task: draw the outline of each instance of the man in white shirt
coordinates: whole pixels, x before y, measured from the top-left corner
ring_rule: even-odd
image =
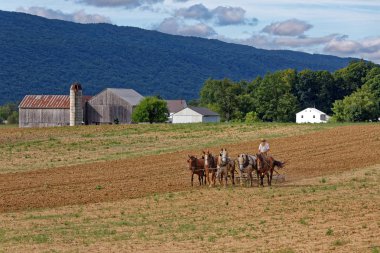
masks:
[[[258,149],[259,153],[264,154],[266,158],[267,154],[267,153],[270,149],[269,144],[264,138],[260,140],[262,141],[261,142]]]

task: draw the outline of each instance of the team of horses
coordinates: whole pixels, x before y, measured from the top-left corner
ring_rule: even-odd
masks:
[[[264,178],[266,175],[268,185],[271,186],[273,174],[276,168],[284,168],[285,163],[274,159],[272,156],[261,153],[258,153],[254,155],[248,154],[239,154],[236,159],[229,157],[226,148],[222,148],[218,155],[213,155],[209,150],[205,151],[202,151],[202,157],[198,158],[192,155],[189,155],[187,160],[188,168],[191,172],[191,185],[193,186],[194,175],[198,175],[199,185],[205,185],[206,183],[211,187],[216,185],[216,181],[218,178],[220,185],[227,186],[228,176],[230,176],[233,185],[235,185],[235,172],[239,172],[240,184],[243,185],[243,175],[245,175],[248,180],[251,187],[253,186],[253,173],[256,172],[258,184],[258,186],[264,186]],[[224,184],[222,183],[224,178]]]

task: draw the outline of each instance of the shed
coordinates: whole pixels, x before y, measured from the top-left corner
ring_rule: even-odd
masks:
[[[218,113],[212,111],[207,108],[199,107],[188,107],[178,112],[173,114],[173,123],[197,123],[201,122],[206,123],[213,123],[220,122],[220,117]]]
[[[296,114],[296,123],[325,123],[329,120],[330,116],[329,116],[325,113],[315,108],[307,108],[301,111]]]
[[[40,127],[61,126],[65,126],[70,124],[70,95],[26,95],[23,99],[19,105],[19,127]],[[84,108],[86,101],[92,97],[87,96],[83,96],[82,107]]]
[[[86,112],[86,124],[111,124],[116,121],[121,124],[126,123],[132,123],[132,113],[134,109],[144,97],[133,89],[111,88],[107,88],[89,100],[87,105]]]
[[[187,108],[187,104],[185,100],[166,100],[169,113],[168,121],[171,122],[173,121],[173,114],[178,112],[186,108]]]

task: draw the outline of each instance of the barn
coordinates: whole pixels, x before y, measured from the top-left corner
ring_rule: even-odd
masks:
[[[84,112],[85,104],[92,97],[88,96],[82,96],[82,86],[78,83],[73,83],[70,88],[70,95],[29,95],[25,96],[19,105],[19,127],[46,127],[55,126],[78,125],[82,124],[85,116]]]
[[[197,123],[201,122],[206,123],[213,123],[220,122],[220,117],[217,113],[212,111],[207,108],[199,107],[188,107],[184,109],[183,109],[178,112],[173,114],[173,122],[171,123]]]
[[[325,113],[315,108],[307,108],[301,111],[296,114],[296,123],[325,123],[329,120],[330,116],[329,116]]]
[[[58,126],[62,126],[69,125],[70,121],[70,100],[69,96],[61,95],[26,95],[19,105],[19,127],[39,127]]]
[[[120,123],[120,124],[132,122],[132,114],[134,107],[138,105],[143,98],[144,97],[132,89],[107,88],[89,100],[86,107],[86,124],[105,124]]]

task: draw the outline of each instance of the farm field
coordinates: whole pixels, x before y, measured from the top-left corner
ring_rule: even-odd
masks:
[[[44,128],[23,128],[0,126],[0,169],[0,173],[26,171],[51,168],[93,162],[123,159],[132,157],[167,153],[175,151],[197,149],[231,143],[235,143],[243,141],[256,140],[261,137],[271,138],[289,136],[335,127],[337,125],[314,125],[274,124],[259,123],[254,125],[239,124],[203,124],[183,125],[179,124],[137,125],[111,125],[76,127]]]
[[[201,251],[226,252],[378,252],[380,248],[380,124],[340,125],[259,125],[254,127],[236,124],[230,125],[182,126],[178,128],[152,133],[152,126],[140,126],[146,131],[142,136],[159,136],[159,141],[153,143],[144,150],[134,151],[124,157],[108,157],[112,152],[105,148],[103,161],[82,163],[66,160],[67,165],[55,168],[45,168],[42,162],[30,167],[7,166],[0,176],[0,252],[80,252],[119,251],[176,252],[197,252]],[[186,167],[186,154],[200,154],[201,148],[208,148],[215,153],[223,144],[234,158],[238,153],[256,151],[258,143],[257,139],[262,136],[269,138],[272,153],[276,158],[287,162],[286,168],[280,172],[286,175],[286,182],[263,188],[228,187],[224,188],[190,187],[189,173]],[[6,139],[18,143],[56,138],[62,143],[69,142],[71,129],[64,127],[62,135],[53,136],[55,129],[49,129],[45,132],[35,129],[24,132],[15,130],[0,136],[3,146],[9,145]],[[102,133],[84,128],[78,128],[74,131],[77,136],[90,135],[94,142],[107,140]],[[108,134],[123,143],[130,139],[121,137],[125,127],[113,129],[109,125]],[[44,161],[43,152],[50,153],[43,141],[40,156]],[[216,133],[206,140],[201,133]],[[184,135],[183,139],[170,138]],[[19,155],[16,147],[11,148]],[[157,147],[162,151],[154,152]]]

